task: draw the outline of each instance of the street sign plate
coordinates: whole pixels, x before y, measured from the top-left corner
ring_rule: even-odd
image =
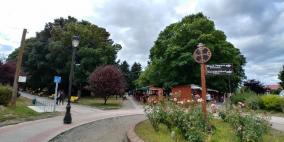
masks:
[[[206,65],[206,71],[207,75],[231,75],[233,72],[233,65],[231,64],[213,64],[209,65]]]
[[[54,83],[60,83],[61,81],[61,77],[59,76],[54,76]]]
[[[26,81],[26,76],[19,76],[18,81],[18,82],[25,83]]]

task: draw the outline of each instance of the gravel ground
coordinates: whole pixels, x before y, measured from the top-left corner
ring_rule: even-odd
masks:
[[[129,128],[130,126],[135,124],[147,118],[143,115],[135,115],[133,116],[128,116],[118,117],[101,120],[86,124],[80,126],[72,129],[60,135],[49,141],[52,142],[127,142],[126,137],[126,132]]]

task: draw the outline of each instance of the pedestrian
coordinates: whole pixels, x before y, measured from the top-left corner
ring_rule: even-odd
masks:
[[[57,92],[58,93],[53,96],[56,97],[56,104],[57,106],[59,102],[60,104],[60,92],[61,91]]]
[[[64,104],[65,96],[64,91],[61,90],[60,93],[60,100],[59,105],[61,102],[62,106]]]

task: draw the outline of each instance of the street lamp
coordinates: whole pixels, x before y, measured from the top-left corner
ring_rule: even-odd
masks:
[[[71,107],[70,103],[72,87],[72,83],[74,71],[74,66],[75,58],[76,48],[77,48],[79,44],[80,38],[79,36],[73,36],[72,41],[72,47],[73,45],[72,52],[72,58],[70,71],[69,78],[68,95],[68,103],[67,103],[65,116],[63,120],[64,124],[71,124],[72,122],[71,112],[69,111],[71,111]]]

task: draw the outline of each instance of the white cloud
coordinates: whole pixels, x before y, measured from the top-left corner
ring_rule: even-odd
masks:
[[[246,73],[248,77],[258,79],[266,83],[278,82],[277,75],[284,61],[284,56],[282,55],[284,51],[284,28],[283,24],[284,16],[284,2],[273,0],[270,3],[265,0],[252,1],[242,0],[234,1],[236,0],[169,0],[135,0],[61,0],[2,0],[0,7],[0,52],[6,54],[12,51],[10,48],[15,48],[19,46],[23,28],[27,28],[28,32],[27,37],[35,36],[35,32],[42,30],[46,22],[52,22],[55,18],[72,16],[80,20],[83,19],[106,28],[111,34],[111,38],[117,43],[121,44],[123,48],[118,54],[118,58],[122,60],[127,60],[131,64],[136,61],[142,63],[143,67],[147,65],[149,51],[161,30],[171,23],[179,21],[183,16],[201,11],[215,22],[217,29],[224,31],[228,38],[247,58]]]

